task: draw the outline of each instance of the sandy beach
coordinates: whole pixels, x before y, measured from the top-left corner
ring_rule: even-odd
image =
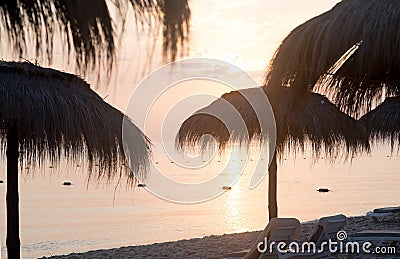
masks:
[[[214,235],[201,238],[197,238],[186,240],[181,240],[173,242],[157,243],[148,245],[123,247],[105,250],[100,250],[90,251],[83,253],[72,253],[68,255],[55,256],[50,258],[222,258],[224,254],[228,254],[234,252],[249,249],[262,231],[255,231],[253,232],[248,232],[215,236]],[[382,222],[375,222],[372,218],[364,216],[350,217],[344,230],[349,234],[361,231],[370,230],[400,230],[400,222],[396,222],[392,219],[387,218]],[[302,223],[302,231],[301,240],[307,240],[312,233],[317,220]],[[387,258],[396,258],[396,256],[388,256]],[[400,252],[398,246],[396,251]]]

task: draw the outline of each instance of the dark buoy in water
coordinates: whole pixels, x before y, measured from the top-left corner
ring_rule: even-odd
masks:
[[[142,183],[140,183],[136,186],[139,187],[146,187],[146,184]]]
[[[72,182],[67,181],[63,182],[63,185],[66,186],[70,186],[73,184],[71,183]]]
[[[316,191],[323,193],[326,193],[331,191],[327,188],[320,188]]]
[[[4,183],[4,181],[2,180],[0,180],[0,184]]]
[[[225,190],[230,190],[233,188],[229,186],[223,186],[222,189]]]

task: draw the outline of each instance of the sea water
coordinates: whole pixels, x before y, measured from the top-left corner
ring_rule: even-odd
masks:
[[[36,170],[21,168],[22,174],[20,181],[20,225],[21,249],[23,258],[33,258],[99,249],[103,249],[146,244],[230,233],[258,230],[263,229],[268,222],[267,199],[267,177],[252,191],[248,187],[257,163],[267,163],[268,156],[246,153],[245,156],[216,155],[200,169],[190,170],[171,162],[170,158],[162,156],[156,151],[153,156],[153,163],[172,179],[188,183],[203,182],[221,172],[221,168],[228,168],[227,176],[246,161],[246,167],[239,181],[221,195],[208,201],[194,204],[181,204],[167,201],[153,195],[144,188],[126,188],[125,184],[119,184],[115,181],[107,184],[93,180],[87,181],[86,166],[80,161],[62,162],[57,166],[46,163]],[[365,214],[369,210],[378,207],[400,205],[400,180],[399,173],[400,157],[391,153],[389,148],[381,147],[369,155],[354,158],[346,162],[338,161],[332,163],[322,156],[315,164],[309,155],[283,156],[278,165],[278,195],[279,217],[295,217],[302,221],[311,220],[324,216],[342,213],[348,216]],[[6,209],[5,205],[6,185],[0,183],[0,225],[1,257],[6,258],[5,244],[6,236]],[[5,180],[5,163],[4,157],[0,173],[0,179]],[[331,189],[327,194],[316,191],[322,187]],[[71,186],[61,185],[65,181],[73,182]]]

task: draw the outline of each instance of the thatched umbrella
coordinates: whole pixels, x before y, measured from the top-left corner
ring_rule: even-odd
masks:
[[[369,112],[360,118],[360,123],[365,127],[370,138],[380,141],[389,140],[391,144],[392,149],[396,144],[400,149],[400,97],[389,97],[381,104],[373,110]]]
[[[24,57],[30,42],[35,43],[36,57],[46,57],[50,63],[53,55],[53,39],[59,35],[68,55],[74,53],[76,58],[77,68],[81,71],[101,65],[106,61],[105,69],[111,69],[115,56],[116,36],[115,27],[118,23],[122,24],[122,32],[126,19],[127,10],[132,7],[137,25],[145,25],[153,32],[158,33],[159,28],[162,28],[164,41],[164,54],[166,58],[173,60],[183,45],[188,39],[190,12],[187,0],[84,0],[24,0],[10,1],[0,1],[0,35],[2,42],[8,42],[16,54]],[[110,14],[113,10],[116,14],[114,21]]]
[[[286,89],[279,95],[273,96],[265,87],[264,91],[269,98],[275,118],[277,131],[276,150],[269,168],[269,218],[277,217],[276,185],[277,181],[277,170],[276,155],[282,155],[283,151],[298,150],[304,151],[306,143],[310,141],[313,151],[314,157],[318,158],[322,152],[329,158],[334,159],[342,153],[346,157],[360,151],[369,149],[368,139],[365,132],[353,118],[343,113],[325,97],[315,93],[307,92],[296,103],[294,108],[289,101],[291,89]],[[177,136],[180,147],[192,146],[200,143],[201,147],[206,147],[211,138],[200,138],[206,134],[213,136],[223,149],[228,142],[247,142],[252,139],[269,138],[268,134],[260,134],[260,129],[266,126],[259,123],[258,117],[254,111],[253,105],[247,101],[251,99],[251,95],[260,95],[260,88],[253,88],[228,93],[188,118],[182,125]],[[224,124],[220,119],[220,108],[225,101],[231,103],[237,110],[246,125],[245,132],[234,130],[229,131],[226,124],[234,125],[237,118],[228,113],[223,116]],[[274,124],[273,120],[266,123]]]
[[[56,163],[62,158],[72,159],[79,158],[86,158],[88,162],[89,177],[108,180],[115,176],[121,177],[124,173],[133,184],[136,176],[142,177],[147,167],[148,159],[148,140],[134,124],[128,120],[124,120],[124,129],[130,128],[132,143],[127,143],[130,156],[125,157],[122,139],[122,126],[124,115],[119,111],[103,101],[101,97],[91,90],[88,84],[76,76],[51,69],[42,68],[30,63],[0,62],[0,130],[2,153],[6,150],[7,162],[7,244],[9,258],[20,258],[18,188],[18,167],[24,163],[33,166],[47,158]],[[130,169],[125,165],[130,162]],[[99,166],[94,168],[94,162]]]
[[[373,107],[375,101],[379,101],[385,90],[388,96],[400,96],[400,73],[398,73],[400,66],[400,1],[388,0],[343,0],[332,9],[308,21],[294,29],[284,40],[277,50],[268,70],[265,84],[277,88],[282,85],[294,87],[296,96],[307,91],[314,90],[328,95],[332,102],[344,111],[355,115],[359,115]],[[329,68],[351,45],[362,40],[362,44],[355,55],[333,75],[329,84],[319,85],[315,84],[318,80]]]

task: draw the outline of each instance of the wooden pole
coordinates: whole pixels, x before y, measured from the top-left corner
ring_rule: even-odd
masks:
[[[7,159],[7,193],[6,197],[7,215],[7,235],[6,242],[8,254],[8,258],[19,259],[20,257],[20,249],[19,226],[19,199],[18,188],[19,184],[18,179],[18,159],[19,155],[18,146],[18,132],[16,127],[10,127],[7,136],[7,149],[6,153]]]
[[[277,218],[278,214],[277,199],[277,170],[276,151],[275,153],[272,160],[268,170],[269,179],[268,188],[268,199],[269,217],[269,221],[273,218]]]

